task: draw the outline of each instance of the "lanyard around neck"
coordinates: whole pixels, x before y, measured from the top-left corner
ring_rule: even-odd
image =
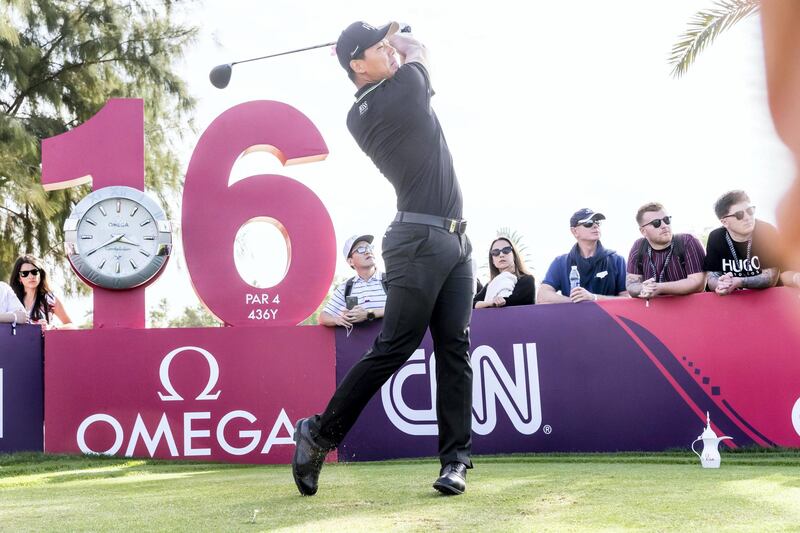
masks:
[[[729,233],[726,230],[725,235],[726,241],[728,245],[732,255],[734,261],[738,261],[738,256],[736,252],[735,247]],[[747,252],[746,260],[749,260],[751,258],[752,242],[752,236],[747,242]]]
[[[660,283],[663,282],[666,270],[673,254],[674,248],[674,242],[671,242],[669,246],[669,250],[666,257],[661,269],[656,278],[656,281]],[[653,250],[652,246],[648,246],[648,259],[654,275],[656,274],[656,267],[652,256],[653,254]]]

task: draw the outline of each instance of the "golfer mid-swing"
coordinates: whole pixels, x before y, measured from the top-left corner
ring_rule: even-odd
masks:
[[[430,101],[433,94],[424,46],[407,33],[397,33],[398,24],[394,22],[379,28],[357,21],[344,29],[336,45],[337,57],[358,90],[346,120],[348,128],[358,144],[396,189],[398,213],[382,238],[388,292],[381,332],[372,346],[341,382],[323,413],[298,421],[295,433],[296,449],[292,465],[295,482],[302,495],[313,495],[317,492],[319,475],[326,453],[339,445],[367,403],[390,376],[401,367],[418,347],[428,326],[433,339],[438,390],[436,397],[441,471],[433,486],[444,494],[462,494],[465,489],[466,468],[470,468],[472,373],[468,351],[473,287],[471,245],[465,233],[466,223],[462,218],[462,197],[448,146]],[[395,52],[399,53],[403,65],[399,66]]]

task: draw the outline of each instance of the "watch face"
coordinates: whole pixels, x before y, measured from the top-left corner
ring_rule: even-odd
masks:
[[[171,227],[160,207],[141,191],[132,188],[116,186],[98,190],[89,195],[78,204],[65,224],[65,235],[69,259],[77,273],[91,284],[114,289],[124,289],[138,286],[153,278],[163,267],[171,250]]]

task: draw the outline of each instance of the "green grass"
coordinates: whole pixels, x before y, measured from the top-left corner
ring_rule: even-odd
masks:
[[[724,452],[721,470],[703,470],[691,453],[564,455],[526,455],[477,457],[475,469],[469,472],[467,493],[459,497],[441,497],[431,487],[439,466],[434,460],[328,464],[323,469],[320,492],[314,497],[300,497],[293,484],[289,466],[250,466],[89,457],[74,457],[21,454],[0,456],[0,531],[83,530],[212,531],[317,530],[345,532],[395,530],[568,531],[623,530],[676,531],[800,531],[800,451],[763,451]]]

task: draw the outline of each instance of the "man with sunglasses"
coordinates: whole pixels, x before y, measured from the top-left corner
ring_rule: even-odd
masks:
[[[722,296],[727,295],[738,289],[762,289],[774,286],[779,279],[780,263],[777,231],[772,225],[754,218],[755,207],[750,204],[750,199],[744,191],[734,190],[724,194],[715,202],[715,212],[723,226],[711,232],[708,239],[704,268],[708,273],[708,288]]]
[[[342,326],[348,328],[354,324],[377,319],[383,317],[386,298],[383,275],[377,270],[374,256],[372,243],[375,238],[371,235],[354,235],[347,240],[343,249],[343,254],[349,266],[356,271],[356,276],[339,285],[329,299],[319,317],[319,323],[328,326]],[[348,296],[358,300],[358,304],[354,306],[347,306]]]
[[[648,203],[639,208],[636,215],[636,220],[643,237],[635,242],[630,251],[627,266],[626,288],[630,296],[648,299],[659,296],[670,295],[684,295],[704,291],[706,275],[702,265],[706,254],[699,240],[690,234],[672,234],[672,219],[660,203]]]
[[[472,375],[469,351],[469,329],[474,284],[471,257],[472,247],[466,235],[466,221],[462,219],[462,197],[453,162],[442,128],[431,106],[432,90],[426,48],[409,33],[398,32],[399,25],[394,22],[378,28],[360,21],[347,26],[335,45],[338,60],[358,90],[347,117],[347,126],[357,144],[396,189],[398,212],[381,241],[388,288],[381,331],[370,349],[345,375],[323,413],[298,421],[294,436],[297,445],[292,463],[294,480],[302,495],[316,494],[319,474],[326,454],[340,444],[370,399],[417,349],[430,325],[437,370],[436,408],[439,433],[439,456],[441,468],[433,487],[446,496],[464,493],[466,470],[471,467]]]
[[[600,223],[607,217],[586,207],[575,212],[570,219],[570,229],[577,242],[569,253],[556,257],[550,266],[540,286],[536,303],[576,303],[628,296],[625,287],[625,259],[613,250],[604,248],[600,241],[601,234]],[[577,267],[580,280],[578,287],[571,288],[569,276],[573,266]]]

